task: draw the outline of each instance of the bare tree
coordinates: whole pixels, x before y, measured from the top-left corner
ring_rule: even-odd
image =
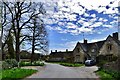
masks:
[[[32,51],[31,58],[31,62],[35,60],[34,59],[35,50],[41,52],[41,51],[48,52],[48,41],[47,37],[48,35],[46,30],[45,27],[43,20],[40,19],[40,16],[36,16],[34,17],[33,18],[31,21],[32,25],[33,26],[29,26],[30,32],[32,34],[28,34],[31,35],[27,37],[29,38],[25,39],[30,43],[32,47],[31,46]]]
[[[43,5],[42,3],[28,2],[24,0],[23,2],[4,2],[3,0],[3,5],[4,5],[9,13],[4,17],[6,18],[3,18],[5,22],[6,25],[4,25],[3,30],[7,28],[6,27],[10,28],[8,29],[12,31],[15,37],[15,46],[16,60],[19,61],[20,46],[23,41],[24,41],[26,37],[27,36],[21,33],[26,31],[26,27],[27,27],[26,25],[30,24],[30,20],[37,15],[44,14],[45,12],[44,8],[43,10]]]

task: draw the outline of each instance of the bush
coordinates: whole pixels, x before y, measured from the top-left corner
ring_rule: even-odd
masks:
[[[103,61],[105,60],[101,61],[97,64],[97,66],[102,67],[103,67],[103,65],[108,61]]]
[[[2,62],[2,68],[5,69],[9,69],[15,67],[17,67],[18,63],[15,59],[6,59],[6,60]]]
[[[11,65],[13,66],[11,67],[17,67],[18,66],[18,62],[14,59],[6,59],[5,62],[6,62]]]
[[[3,70],[12,68],[12,65],[4,61],[2,63],[2,68]]]
[[[44,66],[44,63],[43,63],[39,61],[35,61],[31,63],[32,62],[22,62],[24,61],[20,62],[20,66]]]

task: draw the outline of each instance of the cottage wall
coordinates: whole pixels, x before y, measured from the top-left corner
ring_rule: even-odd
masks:
[[[99,52],[99,55],[108,55],[113,54],[114,56],[118,56],[118,54],[120,51],[120,49],[117,43],[110,37],[109,37],[103,45]],[[108,46],[112,45],[111,46],[111,47]]]
[[[95,44],[89,49],[88,54],[90,55],[91,59],[96,61],[96,58],[98,54],[98,48],[96,44]]]
[[[73,51],[74,62],[83,63],[84,63],[85,55],[84,57],[85,54],[83,50],[80,45],[81,44],[77,44],[77,45]]]

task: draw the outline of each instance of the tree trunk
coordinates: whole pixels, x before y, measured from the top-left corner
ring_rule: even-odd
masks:
[[[32,44],[32,49],[31,60],[31,64],[34,60],[34,56],[35,46],[35,25],[33,31]],[[36,25],[36,23],[33,24]]]

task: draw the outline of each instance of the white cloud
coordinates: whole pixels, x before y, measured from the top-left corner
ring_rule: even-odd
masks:
[[[105,38],[100,39],[102,38],[98,39],[93,39],[88,41],[88,43],[96,42],[101,41],[107,39]]]
[[[78,26],[73,24],[74,23],[69,23],[71,22],[67,23],[67,27],[66,25],[67,28],[71,28],[75,29],[79,27]]]
[[[95,18],[97,16],[94,14],[90,15]]]

